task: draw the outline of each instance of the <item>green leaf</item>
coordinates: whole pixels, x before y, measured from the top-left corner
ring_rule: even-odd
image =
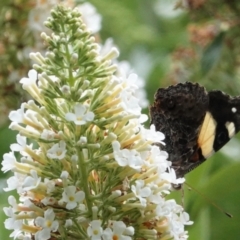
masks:
[[[209,73],[209,72],[217,63],[220,60],[222,48],[223,46],[223,41],[225,36],[225,32],[221,32],[206,48],[203,53],[201,60],[201,71],[203,76],[204,76]]]
[[[199,191],[205,196],[213,203],[217,205],[217,207],[205,200],[200,196],[194,197],[194,190],[186,193],[188,199],[188,203],[186,207],[188,212],[190,212],[191,220],[195,221],[194,225],[188,228],[190,237],[189,240],[200,239],[209,240],[216,239],[220,240],[231,239],[237,240],[240,233],[239,223],[240,221],[240,210],[239,206],[240,198],[239,186],[240,178],[239,171],[240,173],[240,162],[235,162],[227,166],[226,166],[220,170],[209,179],[205,184],[198,188],[194,186]],[[225,211],[226,211],[233,215],[233,218],[229,218],[222,212],[217,208],[219,207]],[[204,230],[207,235],[202,234],[201,239],[199,236],[199,228]],[[206,222],[208,227],[202,225]],[[201,213],[207,211],[205,215]]]

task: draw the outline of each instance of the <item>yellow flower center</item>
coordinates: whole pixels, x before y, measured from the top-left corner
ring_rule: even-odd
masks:
[[[75,197],[74,199],[74,196],[70,196],[69,199],[70,201],[74,201]]]
[[[49,220],[46,221],[46,225],[49,229],[50,228],[52,224],[53,223]]]
[[[62,153],[62,151],[57,151],[56,154],[58,156],[60,156]]]
[[[116,235],[113,235],[112,239],[114,240],[118,240],[120,238]]]

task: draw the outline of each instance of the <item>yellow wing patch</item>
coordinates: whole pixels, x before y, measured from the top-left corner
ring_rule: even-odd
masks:
[[[216,131],[216,127],[217,123],[216,122],[212,116],[210,112],[207,112],[204,119],[200,132],[198,139],[198,144],[202,151],[202,154],[204,158],[207,158],[211,156],[214,152],[213,144],[214,144],[215,135]]]

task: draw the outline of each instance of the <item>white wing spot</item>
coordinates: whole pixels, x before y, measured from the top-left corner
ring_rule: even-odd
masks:
[[[234,107],[230,110],[234,113],[238,112],[236,111],[238,110]]]
[[[235,126],[233,122],[227,122],[226,121],[225,126],[227,129],[228,131],[228,135],[230,139],[234,134],[235,136],[236,131]]]

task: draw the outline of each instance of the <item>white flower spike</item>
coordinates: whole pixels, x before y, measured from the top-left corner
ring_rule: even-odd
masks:
[[[49,50],[46,54],[30,53],[32,60],[36,62],[28,77],[21,80],[23,87],[34,99],[22,104],[21,109],[10,112],[9,117],[12,122],[10,128],[19,132],[17,143],[11,145],[12,152],[4,154],[2,164],[2,172],[12,171],[15,175],[8,179],[5,191],[16,190],[20,198],[9,197],[10,207],[4,209],[6,216],[5,227],[13,231],[10,236],[16,239],[33,239],[37,240],[58,239],[128,240],[133,239],[140,240],[167,239],[182,240],[187,239],[188,235],[183,226],[192,224],[187,213],[174,201],[165,199],[171,188],[171,184],[183,183],[184,179],[178,179],[167,158],[168,154],[152,143],[164,144],[164,134],[155,131],[153,126],[148,130],[141,124],[148,119],[142,114],[137,94],[139,90],[137,74],[131,74],[128,68],[121,66],[115,59],[118,54],[117,48],[103,49],[97,42],[86,25],[89,19],[84,22],[78,9],[71,10],[60,5],[51,11],[51,17],[47,18],[45,25],[52,30],[52,34],[44,33],[40,34]],[[45,9],[50,3],[39,1],[38,9]],[[90,15],[96,16],[95,9],[88,8]],[[32,28],[38,31],[41,25],[33,24]]]

